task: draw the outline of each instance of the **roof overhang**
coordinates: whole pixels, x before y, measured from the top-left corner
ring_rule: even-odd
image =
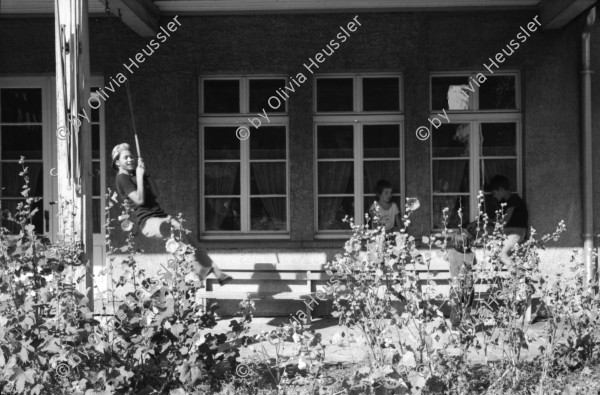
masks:
[[[594,0],[544,0],[541,4],[541,21],[544,29],[558,29],[562,28],[593,6],[598,1]]]
[[[132,7],[137,7],[136,2],[146,8],[151,7],[148,3],[153,4],[162,13],[195,14],[199,15],[214,14],[273,13],[322,12],[349,12],[362,11],[377,12],[400,11],[430,11],[445,10],[449,11],[464,10],[537,8],[542,0],[159,0],[155,1],[147,0],[108,0],[109,8],[124,3]],[[1,0],[0,5],[0,15],[4,16],[43,15],[53,14],[54,0]],[[89,14],[95,16],[104,14],[106,0],[89,0]]]
[[[119,16],[124,23],[141,36],[153,36],[158,32],[158,16],[168,14],[189,15],[219,15],[313,13],[343,12],[462,11],[493,10],[541,9],[542,24],[545,29],[555,29],[563,27],[595,4],[597,0],[155,0],[89,0],[89,15],[94,16],[105,15],[106,3],[113,14]],[[54,14],[54,0],[0,0],[0,16],[48,16]]]
[[[180,13],[201,15],[212,14],[241,14],[258,12],[263,13],[301,13],[324,12],[354,12],[359,11],[378,12],[401,11],[431,11],[446,10],[450,11],[463,10],[536,8],[541,0],[158,0],[154,2],[163,13]]]

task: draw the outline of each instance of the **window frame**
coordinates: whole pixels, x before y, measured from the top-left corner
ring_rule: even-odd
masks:
[[[516,70],[509,70],[501,72],[494,73],[492,77],[505,76],[515,76],[515,109],[487,110],[478,110],[479,104],[479,88],[475,89],[473,96],[474,109],[468,110],[446,110],[450,120],[449,124],[469,124],[469,156],[463,158],[469,160],[469,193],[444,193],[434,192],[433,167],[433,160],[456,160],[460,157],[445,157],[433,158],[433,137],[429,138],[430,194],[430,229],[435,232],[443,229],[434,227],[434,196],[469,196],[469,222],[475,220],[478,209],[478,192],[483,189],[481,182],[481,161],[485,159],[514,159],[516,163],[516,171],[517,185],[512,186],[513,191],[523,197],[523,113],[521,105],[521,89],[520,72]],[[483,156],[481,152],[480,139],[481,125],[487,123],[514,123],[516,136],[515,156]],[[431,72],[429,80],[429,117],[437,116],[439,112],[432,109],[433,98],[432,89],[433,77],[457,77],[466,76],[475,78],[478,73],[491,77],[482,71],[467,71],[463,72]],[[435,129],[432,127],[431,134],[435,134]]]
[[[260,133],[260,129],[249,128],[251,131],[250,138],[240,141],[240,159],[232,160],[204,159],[204,128],[209,127],[232,127],[249,126],[248,117],[255,116],[258,114],[249,112],[249,81],[260,79],[283,79],[285,84],[289,84],[289,78],[284,75],[219,75],[203,76],[199,78],[199,181],[199,210],[200,216],[199,231],[199,237],[204,240],[257,239],[290,239],[290,195],[289,120],[287,99],[285,103],[285,112],[267,112],[271,123],[260,125],[269,127],[278,126],[285,128],[286,148],[286,159],[250,160],[250,141],[253,129],[256,133]],[[286,229],[279,231],[265,230],[251,230],[250,204],[250,165],[251,161],[264,162],[285,162],[286,182]],[[214,231],[206,230],[205,200],[206,196],[204,191],[205,169],[205,163],[217,163],[224,162],[240,162],[240,213],[248,213],[244,216],[240,215],[240,231]],[[205,80],[240,80],[240,113],[203,113],[204,97],[203,84]],[[282,197],[278,195],[274,197]]]
[[[99,163],[100,167],[100,195],[92,195],[92,201],[96,200],[100,200],[100,218],[101,222],[100,227],[100,233],[94,233],[95,243],[105,242],[105,235],[106,231],[105,226],[105,212],[107,185],[106,184],[106,139],[105,104],[99,94],[92,91],[93,88],[102,88],[104,85],[104,78],[100,76],[90,76],[90,94],[93,96],[100,96],[98,100],[101,104],[98,109],[99,113],[98,121],[95,122],[91,120],[91,113],[92,109],[90,107],[90,132],[92,125],[99,125],[99,137],[100,141],[99,147],[100,155],[98,159],[92,158],[92,170],[94,163]]]
[[[44,172],[43,189],[43,210],[49,213],[48,231],[43,227],[43,234],[52,240],[56,238],[58,231],[58,223],[54,204],[58,199],[58,193],[56,180],[49,171],[57,164],[56,139],[57,122],[56,117],[56,78],[52,76],[32,75],[30,76],[8,76],[0,77],[0,88],[40,88],[42,92],[42,115],[43,151],[41,160],[26,159],[26,163],[42,163],[42,168]],[[94,246],[105,244],[105,228],[104,224],[106,179],[106,140],[105,103],[100,99],[101,104],[99,108],[99,122],[91,122],[91,108],[89,113],[90,119],[90,125],[99,123],[100,139],[100,159],[92,159],[92,163],[99,162],[100,166],[100,195],[92,195],[92,200],[100,199],[100,216],[101,222],[100,233],[93,233]],[[92,75],[89,80],[90,86],[102,88],[104,84],[104,77],[97,75]],[[18,160],[3,160],[3,162],[18,162]],[[82,123],[88,121],[79,117]],[[13,198],[18,201],[23,198]],[[37,214],[44,216],[44,212]]]
[[[345,238],[353,230],[327,230],[319,229],[318,217],[319,213],[318,202],[320,196],[318,192],[318,168],[319,162],[324,160],[318,158],[318,150],[317,131],[319,126],[328,125],[353,125],[353,158],[327,159],[323,161],[352,161],[354,173],[354,191],[353,196],[355,200],[354,211],[354,218],[355,224],[363,224],[365,211],[364,204],[364,198],[372,194],[364,192],[364,139],[364,125],[384,125],[397,124],[399,128],[399,148],[400,156],[396,158],[368,158],[367,161],[399,160],[400,190],[394,192],[393,197],[400,196],[400,211],[403,216],[405,208],[401,197],[405,197],[405,156],[404,152],[405,122],[403,87],[403,73],[354,73],[348,74],[336,73],[334,74],[318,74],[313,77],[313,109],[314,113],[313,122],[313,171],[314,189],[313,193],[314,215],[314,239],[334,239]],[[383,111],[374,111],[362,112],[363,105],[362,88],[362,78],[399,78],[399,104],[400,108],[399,112]],[[317,112],[317,79],[323,79],[337,78],[353,78],[353,112]],[[341,196],[346,194],[334,195]]]
[[[51,175],[47,172],[54,162],[55,152],[52,139],[57,135],[51,131],[56,131],[55,122],[55,115],[53,110],[54,90],[54,79],[49,77],[41,76],[33,76],[29,77],[21,76],[8,77],[0,77],[0,89],[40,89],[41,93],[41,114],[42,118],[40,122],[27,122],[15,124],[20,126],[29,125],[37,125],[41,126],[42,132],[42,159],[31,159],[25,158],[25,165],[32,163],[41,164],[43,176],[42,188],[43,212],[36,214],[44,217],[46,211],[51,212],[51,203],[54,199],[53,186],[53,181]],[[42,231],[40,234],[52,239],[58,230],[58,223],[50,218],[48,222],[42,217]],[[7,197],[0,195],[2,200],[24,201],[24,197]],[[1,159],[0,163],[13,163],[18,164],[19,159]],[[0,178],[2,175],[2,170],[0,165]]]

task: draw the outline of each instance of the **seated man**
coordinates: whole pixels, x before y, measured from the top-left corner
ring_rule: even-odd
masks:
[[[511,251],[517,243],[524,240],[528,229],[528,213],[526,205],[522,198],[516,194],[512,193],[510,183],[508,179],[501,175],[496,175],[490,181],[490,190],[495,201],[495,207],[488,211],[488,218],[493,222],[488,224],[488,233],[493,232],[496,216],[495,211],[502,209],[502,204],[506,204],[503,209],[503,229],[506,236],[500,255],[500,259],[503,264],[513,263],[509,255]],[[477,228],[478,224],[476,220],[467,226],[469,233],[474,236],[477,234]]]

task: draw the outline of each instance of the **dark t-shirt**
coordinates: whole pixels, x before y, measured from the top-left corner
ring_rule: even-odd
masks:
[[[505,210],[507,211],[509,208],[514,207],[513,213],[509,220],[505,225],[506,228],[511,227],[524,228],[528,228],[528,213],[526,205],[522,198],[517,195],[513,194],[507,201],[502,201],[501,203],[506,203]]]
[[[144,175],[144,205],[137,206],[127,197],[130,193],[137,190],[137,182],[135,174],[133,175],[127,175],[118,173],[116,177],[116,190],[124,199],[128,199],[134,208],[134,214],[136,218],[136,224],[141,230],[147,218],[154,217],[160,218],[168,216],[161,208],[157,202],[156,197],[151,190],[147,175]]]

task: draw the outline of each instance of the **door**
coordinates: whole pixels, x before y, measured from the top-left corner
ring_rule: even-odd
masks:
[[[1,77],[0,85],[0,201],[4,215],[0,216],[0,224],[13,232],[18,232],[18,227],[5,219],[7,210],[14,212],[19,202],[23,202],[22,188],[24,179],[18,175],[26,165],[28,171],[30,192],[29,196],[41,199],[33,205],[37,212],[33,217],[33,223],[37,232],[54,240],[58,229],[58,209],[55,203],[58,195],[57,178],[53,176],[56,166],[56,120],[55,79],[51,77]],[[94,241],[93,250],[95,267],[102,266],[104,262],[105,233],[104,228],[105,177],[104,108],[99,105],[99,109],[91,110],[90,118],[92,137],[92,201]],[[92,89],[103,85],[103,78],[93,77],[91,83]],[[22,155],[25,161],[19,164]]]
[[[2,206],[1,224],[12,233],[18,233],[19,227],[11,221],[6,220],[8,212],[15,213],[18,203],[23,201],[23,191],[24,179],[20,174],[26,166],[29,179],[29,196],[40,199],[38,202],[32,204],[32,209],[37,210],[32,220],[37,232],[50,237],[55,231],[56,222],[49,216],[52,199],[52,182],[50,174],[52,160],[51,145],[53,119],[50,78],[39,78],[0,78],[0,199]],[[19,163],[22,156],[24,161]]]

